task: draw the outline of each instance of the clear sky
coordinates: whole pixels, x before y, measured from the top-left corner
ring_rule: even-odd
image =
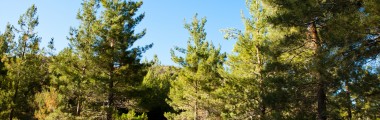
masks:
[[[216,45],[221,45],[223,52],[231,53],[235,40],[224,40],[220,29],[231,28],[243,29],[243,23],[241,17],[241,11],[247,14],[247,9],[245,5],[245,0],[143,0],[144,3],[139,12],[145,12],[145,17],[141,23],[136,27],[137,31],[144,29],[142,28],[147,28],[147,33],[142,39],[137,41],[135,45],[144,45],[152,43],[154,44],[153,48],[146,52],[143,57],[151,60],[155,53],[157,54],[162,64],[169,65],[175,65],[171,60],[170,49],[175,46],[186,47],[187,42],[189,35],[184,28],[185,18],[189,23],[196,12],[198,13],[198,17],[207,17],[207,22],[205,27],[207,34],[207,39]],[[77,27],[80,22],[76,19],[76,15],[81,6],[81,0],[9,0],[1,2],[0,7],[0,33],[4,32],[6,24],[9,22],[13,25],[17,25],[18,18],[22,14],[34,3],[38,8],[37,12],[40,24],[36,29],[38,35],[42,37],[42,46],[46,46],[48,41],[53,37],[55,38],[55,46],[58,52],[59,51],[68,46],[68,41],[66,38],[68,35],[70,26]]]

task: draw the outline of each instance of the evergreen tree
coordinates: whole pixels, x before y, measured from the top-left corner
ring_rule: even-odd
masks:
[[[79,29],[78,37],[84,37],[76,40],[79,46],[73,46],[81,52],[86,55],[92,56],[94,57],[86,57],[96,66],[94,70],[94,76],[90,76],[96,80],[96,86],[101,91],[97,91],[96,95],[99,99],[96,101],[99,103],[106,103],[102,105],[105,110],[107,119],[112,119],[113,114],[116,114],[116,109],[126,109],[134,104],[127,102],[133,97],[130,93],[141,83],[146,72],[146,64],[140,63],[141,54],[153,46],[152,44],[142,47],[133,48],[133,43],[145,35],[146,30],[136,34],[134,29],[139,22],[144,18],[144,14],[136,15],[136,13],[141,6],[143,2],[125,1],[114,0],[114,1],[105,0],[97,1],[93,0],[91,1],[84,1],[83,5],[84,9],[83,13],[79,17],[83,25]],[[97,9],[98,5],[101,5],[100,17],[95,17],[99,9]],[[79,50],[87,47],[92,50]],[[99,112],[103,113],[102,110]]]
[[[264,81],[266,78],[263,72],[264,68],[264,64],[268,63],[269,58],[266,58],[267,56],[265,52],[265,46],[271,45],[268,39],[270,26],[266,22],[267,15],[266,10],[262,5],[261,0],[247,0],[246,3],[249,9],[250,17],[252,18],[247,18],[243,17],[245,28],[244,32],[232,33],[238,36],[230,35],[226,35],[228,36],[237,38],[237,41],[234,47],[233,52],[227,57],[229,58],[226,64],[229,66],[229,69],[224,76],[227,80],[227,84],[223,90],[221,90],[221,94],[223,98],[226,102],[226,106],[225,117],[230,118],[236,119],[253,118],[264,119],[267,111],[266,106],[264,100],[265,90]]]
[[[0,118],[5,119],[9,117],[8,114],[9,116],[11,101],[11,93],[7,91],[10,89],[11,85],[7,78],[7,70],[5,66],[5,62],[2,57],[6,57],[6,54],[9,54],[11,46],[15,36],[13,27],[9,24],[7,24],[5,32],[2,34],[0,34],[0,42],[1,48],[0,55],[2,58],[1,62],[0,63],[0,98],[2,98],[0,101]]]
[[[48,62],[48,58],[45,57],[39,47],[39,43],[41,39],[34,30],[38,23],[38,18],[36,15],[37,8],[33,4],[20,18],[18,22],[20,28],[15,28],[15,30],[19,35],[19,40],[15,42],[9,39],[8,46],[9,53],[3,57],[7,71],[7,76],[6,78],[9,86],[6,91],[10,94],[11,101],[8,101],[9,107],[4,109],[9,110],[8,118],[11,119],[15,118],[22,119],[29,119],[33,118],[34,111],[35,109],[33,104],[34,100],[34,94],[41,91],[43,86],[47,84],[48,78],[48,74],[47,70]]]
[[[281,59],[286,58],[299,59],[305,61],[303,65],[290,62],[291,68],[283,69],[287,71],[289,75],[303,76],[304,81],[303,86],[310,86],[310,88],[303,93],[309,101],[305,101],[309,106],[315,102],[317,107],[315,109],[318,119],[327,119],[327,117],[334,118],[334,114],[329,114],[332,110],[330,104],[327,102],[329,98],[335,94],[334,90],[339,84],[340,80],[336,78],[334,70],[339,66],[339,59],[343,51],[346,51],[346,46],[353,45],[359,40],[365,39],[365,34],[360,34],[360,31],[364,31],[361,25],[360,15],[363,15],[360,11],[362,3],[361,1],[343,1],[339,0],[329,1],[317,1],[313,0],[305,1],[284,0],[280,1],[276,0],[267,0],[265,3],[271,7],[275,14],[269,18],[269,21],[277,27],[285,31],[284,37],[277,39],[283,42],[279,45],[277,58]],[[310,111],[308,115],[312,115],[314,111]],[[279,63],[287,63],[280,60]],[[301,85],[295,88],[302,87]],[[297,69],[302,71],[298,72]],[[280,49],[286,49],[283,51]]]
[[[57,107],[61,110],[58,112],[63,112],[62,117],[67,117],[74,116],[78,119],[97,117],[101,113],[95,112],[95,108],[93,104],[99,100],[94,92],[96,92],[96,89],[93,89],[95,80],[91,77],[93,72],[91,68],[95,66],[87,63],[85,64],[86,59],[82,57],[71,49],[66,48],[61,51],[58,55],[53,57],[53,62],[49,68],[51,73],[51,79],[50,83],[52,88],[51,87],[49,91],[52,89],[56,91],[57,94],[62,97],[56,100],[61,102]]]
[[[380,67],[378,66],[380,49],[380,0],[246,0],[250,16],[243,18],[245,29],[229,31],[226,36],[237,40],[229,59],[225,61],[226,55],[206,39],[205,18],[198,19],[196,14],[192,22],[184,25],[190,34],[186,48],[175,47],[175,50],[184,54],[179,56],[171,49],[172,60],[180,67],[161,65],[156,55],[153,62],[141,62],[142,54],[153,46],[152,44],[141,47],[133,45],[147,33],[145,29],[140,32],[134,30],[146,15],[137,11],[142,7],[143,1],[111,0],[84,0],[77,15],[80,25],[76,28],[71,28],[68,39],[70,46],[54,55],[53,39],[48,43],[49,50],[40,47],[41,38],[34,29],[39,25],[36,6],[32,5],[20,18],[17,26],[7,25],[5,31],[0,34],[0,119],[145,119],[149,117],[155,119],[202,119],[371,119],[379,119],[380,101]]]
[[[336,104],[343,103],[347,104],[341,105],[343,109],[337,112],[342,116],[349,119],[374,119],[379,118],[375,111],[378,111],[380,107],[377,100],[375,100],[379,98],[378,92],[380,91],[378,86],[380,85],[378,73],[379,73],[378,67],[379,52],[379,21],[380,12],[379,14],[380,7],[378,3],[379,1],[373,0],[375,1],[362,1],[358,2],[358,5],[361,5],[358,16],[353,16],[347,19],[356,19],[360,18],[360,22],[353,23],[354,27],[352,29],[356,31],[356,33],[348,32],[351,36],[349,37],[353,38],[352,34],[357,35],[365,35],[358,39],[355,43],[347,44],[345,45],[345,49],[341,58],[343,61],[341,67],[345,68],[338,71],[341,81],[341,87],[337,90],[338,95],[334,96],[334,101],[336,101]]]
[[[77,13],[77,18],[81,23],[78,29],[71,27],[68,39],[70,41],[69,48],[66,48],[54,57],[54,63],[49,70],[52,72],[52,85],[57,89],[60,94],[64,95],[64,102],[66,105],[64,112],[68,112],[69,115],[74,115],[77,119],[90,118],[94,119],[100,117],[105,113],[101,113],[100,108],[99,102],[102,98],[96,93],[100,93],[96,87],[97,82],[94,74],[95,74],[98,69],[94,61],[94,52],[93,48],[95,41],[94,25],[96,18],[97,1],[93,0],[88,1],[84,1],[82,4],[82,9]]]
[[[213,44],[206,41],[206,33],[204,27],[206,22],[205,18],[198,20],[196,14],[193,19],[192,23],[186,24],[185,23],[185,27],[190,34],[187,49],[180,48],[176,47],[176,50],[180,52],[185,54],[185,57],[176,56],[173,50],[171,52],[173,61],[178,64],[182,67],[180,71],[176,80],[172,81],[170,90],[169,94],[169,98],[168,102],[175,110],[179,112],[178,114],[167,114],[166,117],[177,119],[203,119],[212,118],[217,119],[220,115],[220,110],[219,106],[220,100],[216,98],[215,91],[220,87],[223,82],[221,77],[218,72],[218,68],[222,66],[226,56],[225,54],[220,53],[220,48],[215,48]]]

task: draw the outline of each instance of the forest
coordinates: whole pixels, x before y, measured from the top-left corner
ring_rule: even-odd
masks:
[[[380,0],[245,0],[249,16],[241,16],[245,29],[230,28],[223,31],[225,40],[235,40],[233,51],[229,54],[220,51],[222,46],[215,45],[207,39],[206,26],[207,18],[194,13],[193,19],[187,20],[183,27],[188,31],[187,47],[173,47],[171,51],[171,60],[178,65],[163,65],[156,55],[153,60],[143,60],[142,55],[152,47],[154,43],[135,47],[134,43],[144,37],[149,26],[141,31],[134,30],[144,18],[146,14],[138,12],[144,1],[120,0],[83,0],[77,18],[80,26],[70,28],[67,38],[69,46],[59,51],[55,51],[53,38],[47,46],[41,46],[41,38],[35,28],[39,25],[37,8],[34,4],[21,15],[16,25],[7,24],[0,33],[0,119],[40,120],[87,120],[91,119],[102,120],[213,120],[242,120],[246,119],[265,120],[296,120],[300,119],[311,120],[353,119],[380,120],[380,66],[373,63],[379,63],[380,47]]]

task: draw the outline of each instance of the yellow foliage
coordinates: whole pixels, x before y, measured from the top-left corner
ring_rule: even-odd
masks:
[[[36,104],[37,102],[38,109],[35,113],[35,118],[40,119],[45,119],[49,114],[54,112],[58,107],[59,100],[57,91],[54,90],[56,89],[51,89],[48,91],[44,91],[40,93],[36,94],[35,99]]]

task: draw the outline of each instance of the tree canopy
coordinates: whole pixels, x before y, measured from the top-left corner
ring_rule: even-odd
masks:
[[[184,27],[189,34],[186,47],[174,46],[170,52],[172,61],[177,65],[162,65],[156,54],[153,60],[142,60],[144,53],[154,46],[152,42],[142,46],[136,46],[136,42],[143,38],[149,28],[137,32],[136,28],[145,17],[144,11],[139,11],[144,1],[108,0],[83,0],[77,15],[79,26],[70,28],[68,35],[69,46],[60,51],[55,51],[53,37],[47,46],[41,46],[42,39],[36,30],[39,24],[37,8],[34,4],[21,15],[16,25],[7,24],[0,35],[0,119],[45,119],[49,120],[62,119],[97,119],[118,120],[179,119],[183,120],[216,119],[316,119],[320,120],[333,119],[380,119],[380,66],[372,63],[379,63],[380,37],[380,0],[245,0],[249,14],[241,13],[244,29],[223,29],[225,39],[235,41],[232,52],[223,54],[220,45],[216,46],[207,36],[206,17],[199,18],[196,13],[190,21],[185,21]]]

